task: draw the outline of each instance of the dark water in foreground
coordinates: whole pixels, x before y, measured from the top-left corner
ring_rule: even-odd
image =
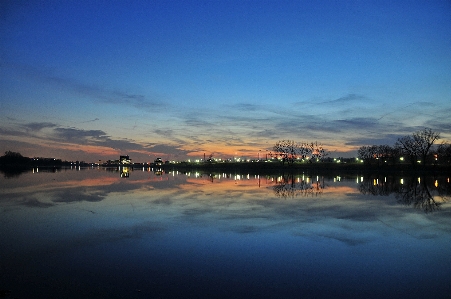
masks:
[[[158,174],[146,171],[119,172],[102,169],[83,169],[52,172],[29,172],[16,177],[0,179],[0,297],[13,298],[402,298],[448,298],[451,293],[451,184],[448,177],[427,178],[407,177],[368,177],[354,176],[338,177],[298,175],[272,176],[177,174]]]

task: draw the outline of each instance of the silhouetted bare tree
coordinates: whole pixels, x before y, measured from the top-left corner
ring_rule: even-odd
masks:
[[[377,196],[388,196],[390,193],[395,192],[395,185],[393,181],[394,180],[389,180],[388,182],[381,177],[367,177],[360,183],[359,187],[359,191],[363,194],[369,194]]]
[[[440,209],[441,203],[437,201],[431,193],[425,178],[420,178],[419,182],[413,178],[403,185],[395,195],[399,202],[406,205],[412,205],[416,208],[423,209],[426,213],[435,211]],[[443,196],[441,200],[446,200]]]
[[[282,163],[286,162],[290,164],[294,163],[294,162],[298,157],[302,156],[307,149],[306,149],[301,145],[292,140],[283,140],[276,142],[276,143],[273,148],[273,154],[277,157],[282,159]]]
[[[311,153],[310,161],[309,159],[310,162],[315,161],[320,161],[328,155],[327,151],[323,148],[322,144],[318,144],[317,142],[312,143],[308,144],[310,155]]]
[[[435,211],[440,209],[442,203],[449,201],[451,193],[451,185],[446,177],[439,178],[425,177],[409,177],[401,180],[397,177],[368,176],[359,184],[359,191],[363,194],[369,194],[377,196],[387,196],[393,193],[398,202],[405,205],[411,205],[416,208],[424,210],[426,213]]]
[[[283,163],[287,162],[291,164],[298,159],[308,159],[310,162],[323,159],[327,154],[326,150],[324,149],[322,145],[317,142],[307,143],[297,143],[292,140],[284,140],[276,142],[273,148],[273,152],[271,155],[276,157],[281,158]]]
[[[358,149],[358,158],[364,160],[367,164],[376,163],[379,165],[382,161],[390,161],[393,165],[399,156],[399,148],[395,147],[392,147],[388,145],[374,145],[370,146],[363,146]]]
[[[441,163],[448,164],[450,164],[451,162],[451,144],[443,143],[441,144],[440,144],[437,150],[437,153],[438,157],[437,157]]]
[[[440,134],[436,132],[429,128],[426,128],[421,131],[418,131],[410,135],[398,138],[397,145],[402,149],[403,153],[409,156],[414,165],[419,157],[424,166],[425,164],[431,148],[435,141],[440,138]]]
[[[313,195],[311,196],[322,194],[324,187],[324,181],[322,182],[318,181],[314,182],[303,180],[297,180],[293,174],[285,175],[284,173],[278,180],[278,184],[273,187],[274,192],[278,197],[289,198],[293,198],[299,196],[306,196]]]

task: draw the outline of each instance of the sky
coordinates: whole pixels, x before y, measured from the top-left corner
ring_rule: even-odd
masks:
[[[127,154],[135,162],[153,161],[157,157],[170,160],[203,158],[204,154],[219,158],[243,157],[256,158],[269,152],[277,141],[289,139],[299,142],[318,142],[334,157],[353,157],[361,145],[386,144],[393,145],[398,138],[427,127],[441,133],[441,142],[451,140],[451,1],[113,1],[79,1],[2,1],[0,5],[0,153],[10,150],[31,157],[50,157],[91,162],[118,158]]]

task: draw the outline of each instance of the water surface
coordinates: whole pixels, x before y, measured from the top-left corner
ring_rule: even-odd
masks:
[[[0,288],[5,296],[21,298],[307,298],[382,298],[447,298],[451,292],[451,221],[450,184],[448,177],[363,177],[359,175],[336,176],[299,174],[271,175],[172,173],[153,172],[149,169],[70,169],[51,172],[36,169],[18,176],[0,178]]]

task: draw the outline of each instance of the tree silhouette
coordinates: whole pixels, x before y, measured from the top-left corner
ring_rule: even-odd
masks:
[[[301,146],[294,141],[292,140],[283,140],[276,142],[276,143],[273,148],[273,153],[277,158],[281,158],[283,164],[286,162],[290,164],[294,163],[295,160],[300,156],[304,154],[303,151],[305,150],[306,152],[306,149]]]
[[[373,145],[371,146],[361,146],[358,150],[358,157],[368,164],[375,163],[379,164],[383,161],[389,161],[394,165],[399,157],[400,150],[398,146],[393,147],[386,145]]]
[[[326,150],[324,149],[322,145],[317,142],[305,143],[297,143],[292,140],[283,140],[276,142],[273,148],[273,153],[270,154],[277,158],[281,158],[283,164],[286,162],[292,164],[298,159],[308,159],[310,163],[314,160],[322,160],[327,154]]]
[[[0,165],[12,165],[16,164],[17,165],[21,165],[25,164],[30,163],[31,159],[23,156],[19,153],[18,152],[6,151],[4,156],[1,156],[0,159]]]
[[[324,186],[324,181],[322,182],[318,181],[314,183],[304,180],[300,180],[296,181],[295,175],[291,174],[286,175],[284,174],[278,178],[278,184],[273,187],[274,192],[278,197],[289,198],[293,198],[298,196],[317,195],[323,192]]]
[[[318,144],[317,142],[312,143],[308,144],[309,149],[311,156],[312,157],[308,160],[311,162],[315,160],[319,161],[326,157],[328,155],[327,151],[323,148],[322,144]]]
[[[431,148],[435,141],[440,138],[440,134],[436,132],[429,128],[425,128],[424,130],[415,132],[411,135],[406,136],[398,138],[397,145],[403,150],[404,154],[409,156],[413,165],[414,165],[418,158],[421,158],[422,165],[425,165],[428,156]]]
[[[440,209],[441,203],[436,201],[429,188],[425,179],[420,178],[420,182],[419,182],[413,178],[403,186],[395,196],[400,203],[407,205],[412,205],[416,208],[423,209],[426,213],[435,211]],[[441,198],[444,200],[446,199],[443,197]]]
[[[441,143],[443,144],[440,144],[437,150],[437,158],[441,161],[442,161],[446,164],[451,164],[451,144],[445,143]]]
[[[411,205],[416,208],[424,210],[427,213],[435,211],[440,209],[442,202],[448,201],[451,194],[451,184],[444,178],[440,179],[428,177],[410,177],[401,181],[399,178],[391,177],[387,178],[370,176],[372,177],[367,177],[360,183],[359,190],[362,194],[370,194],[376,196],[387,196],[394,193],[397,200],[400,204]]]

